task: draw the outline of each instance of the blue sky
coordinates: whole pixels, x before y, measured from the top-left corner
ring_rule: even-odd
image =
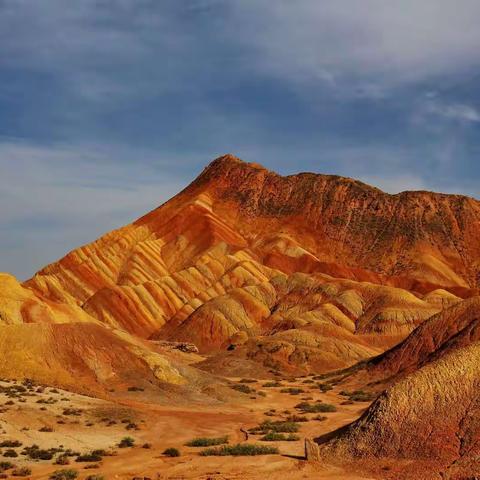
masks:
[[[228,152],[286,174],[302,171],[339,174],[359,178],[392,193],[412,188],[460,193],[480,198],[480,49],[480,3],[476,0],[405,0],[396,3],[383,0],[115,0],[41,0],[0,0],[0,271],[9,271],[24,280],[40,267],[106,231],[129,222],[163,202],[190,182],[211,159]]]

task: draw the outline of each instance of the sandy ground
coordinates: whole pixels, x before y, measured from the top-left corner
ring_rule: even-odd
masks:
[[[168,407],[142,403],[142,392],[132,393],[131,398],[117,404],[46,387],[43,391],[37,392],[38,386],[16,398],[8,397],[6,391],[0,392],[0,440],[18,440],[24,445],[14,448],[19,457],[0,459],[10,461],[18,466],[28,466],[32,472],[27,478],[38,479],[48,478],[54,470],[76,469],[80,480],[87,479],[89,475],[100,475],[106,479],[202,479],[206,480],[241,479],[363,479],[373,478],[345,471],[332,465],[313,464],[304,460],[304,439],[318,436],[331,431],[356,419],[369,404],[363,403],[341,405],[345,398],[339,395],[340,386],[324,394],[313,384],[303,383],[305,379],[282,380],[282,387],[266,388],[260,386],[268,380],[248,384],[251,388],[265,392],[266,396],[247,394],[244,401],[237,404],[205,407]],[[301,422],[298,441],[262,442],[260,436],[250,435],[247,441],[244,431],[256,426],[264,420],[282,420],[287,416],[286,409],[292,414],[300,413],[293,407],[306,399],[311,403],[317,400],[335,405],[337,412],[319,414],[328,418],[324,421],[312,420],[317,414],[307,414],[309,422]],[[197,454],[202,448],[186,447],[185,443],[195,437],[215,437],[228,435],[230,444],[247,442],[279,447],[280,454],[249,457],[204,457]],[[36,444],[43,449],[59,447],[81,453],[87,453],[94,449],[104,449],[114,454],[103,457],[100,462],[77,463],[72,455],[69,465],[53,465],[58,453],[50,460],[33,460],[21,453],[24,447]],[[131,448],[118,448],[119,441],[127,435],[135,439],[135,446]],[[178,448],[182,454],[176,458],[167,457],[161,454],[168,447]],[[294,395],[279,392],[284,387],[301,387],[305,393]],[[0,387],[12,387],[13,382],[0,382]],[[77,415],[70,415],[68,409],[80,409]],[[54,431],[38,431],[47,426]],[[151,448],[141,448],[146,443],[151,444]],[[8,448],[1,448],[3,456]],[[273,409],[270,416],[264,414]],[[232,379],[233,384],[241,379]]]

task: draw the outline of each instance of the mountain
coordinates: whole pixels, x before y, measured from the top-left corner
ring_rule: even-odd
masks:
[[[421,324],[401,343],[370,361],[351,370],[352,375],[346,375],[350,384],[368,381],[370,386],[378,385],[380,380],[390,385],[365,412],[359,419],[338,431],[317,439],[320,448],[310,445],[310,449],[317,458],[335,458],[344,462],[349,460],[370,459],[377,463],[394,460],[398,465],[403,463],[402,478],[434,478],[465,479],[480,474],[480,395],[479,391],[480,369],[480,297],[476,296],[453,304]],[[425,467],[428,474],[419,470],[419,462]]]
[[[27,378],[76,391],[129,402],[129,390],[144,391],[144,400],[212,403],[239,395],[217,376],[262,378],[324,372],[333,379],[330,387],[355,388],[365,385],[379,396],[355,422],[306,444],[315,457],[355,465],[355,469],[396,465],[388,477],[382,469],[380,478],[467,478],[470,473],[480,474],[480,400],[478,387],[480,375],[480,202],[471,198],[427,192],[404,192],[393,196],[349,178],[305,173],[285,177],[229,155],[214,160],[188,187],[167,202],[136,221],[75,250],[40,271],[22,285],[8,274],[0,274],[0,378]]]
[[[394,196],[349,178],[305,173],[283,177],[258,165],[227,155],[214,160],[186,189],[147,215],[76,250],[40,271],[23,286],[49,301],[77,307],[102,324],[145,339],[195,342],[202,352],[219,352],[217,367],[231,356],[259,362],[275,368],[329,369],[340,368],[383,352],[408,335],[414,328],[446,306],[478,292],[480,277],[480,203],[472,198],[424,192],[405,192]]]
[[[473,342],[467,346],[450,350],[394,384],[391,388],[387,389],[359,419],[320,446],[323,458],[352,459],[371,459],[377,462],[387,459],[403,462],[406,468],[400,478],[473,478],[480,473],[480,464],[478,460],[480,453],[480,397],[478,386],[480,367],[478,360],[480,353],[480,343]],[[428,465],[429,476],[419,474],[418,461]]]
[[[476,296],[461,302],[456,303],[430,318],[412,332],[404,341],[371,362],[369,375],[396,375],[416,370],[426,364],[444,355],[448,352],[476,342],[480,340],[480,297]]]
[[[130,225],[105,235],[95,242],[72,252],[61,260],[42,270],[28,283],[54,297],[71,298],[83,302],[104,287],[115,285],[134,286],[183,270],[190,265],[212,246],[224,243],[232,250],[250,249],[263,265],[289,273],[319,271],[341,277],[394,283],[398,286],[413,287],[420,291],[440,286],[459,290],[479,287],[480,278],[480,241],[477,234],[480,223],[480,202],[468,197],[424,192],[407,192],[391,195],[352,179],[307,173],[283,177],[258,165],[246,163],[228,154],[212,162],[191,185],[168,202]]]
[[[104,397],[124,397],[132,386],[150,392],[161,392],[163,396],[174,397],[179,401],[204,399],[210,401],[223,393],[221,382],[198,370],[184,364],[178,354],[172,353],[172,348],[163,348],[135,337],[124,331],[106,326],[76,305],[63,303],[47,299],[23,286],[11,275],[0,273],[0,373],[0,378],[6,379],[29,378],[42,383],[61,387],[77,392]]]

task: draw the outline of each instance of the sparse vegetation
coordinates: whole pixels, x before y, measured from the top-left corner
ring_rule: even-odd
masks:
[[[74,480],[78,477],[78,473],[76,470],[72,469],[62,469],[64,470],[59,470],[55,471],[50,475],[49,479],[52,480]]]
[[[4,453],[3,451],[3,456],[9,458],[13,458],[18,457],[18,453],[15,450],[11,449],[7,449]]]
[[[292,395],[298,395],[302,393],[305,393],[303,389],[299,388],[291,387],[287,387],[289,388],[284,388],[279,391],[282,393],[286,393]]]
[[[263,421],[260,425],[249,430],[250,434],[266,434],[270,432],[281,433],[294,433],[299,430],[299,426],[296,422],[280,421]]]
[[[269,381],[271,382],[267,382],[262,385],[263,388],[268,388],[279,387],[283,386],[280,382],[276,381]]]
[[[269,446],[253,444],[249,444],[245,443],[245,444],[228,445],[224,445],[219,447],[208,448],[200,452],[200,455],[205,456],[253,456],[260,455],[277,454],[279,453],[278,448]]]
[[[102,456],[97,452],[94,451],[89,453],[80,455],[76,458],[75,462],[97,462],[102,460]]]
[[[52,432],[55,430],[51,427],[49,426],[45,426],[41,428],[40,427],[39,432]]]
[[[334,405],[320,402],[313,404],[306,402],[302,402],[294,407],[306,413],[320,413],[333,412],[338,411]]]
[[[17,440],[7,440],[0,442],[0,448],[16,448],[22,446],[22,442],[21,442]]]
[[[0,472],[1,472],[14,468],[14,464],[13,464],[10,462],[6,461],[2,461],[1,463],[0,461]]]
[[[38,445],[34,444],[34,445],[24,448],[21,455],[26,455],[32,459],[39,460],[51,460],[55,454],[59,452],[59,449],[52,448],[48,450],[40,449]]]
[[[70,462],[68,455],[64,454],[58,456],[54,463],[57,465],[68,465]]]
[[[236,385],[232,385],[231,388],[242,393],[246,394],[250,394],[255,393],[255,390],[251,388],[247,385],[243,384],[234,384]]]
[[[224,437],[208,438],[196,438],[186,443],[186,446],[195,447],[205,447],[225,444],[228,443],[228,436],[222,436]]]
[[[26,467],[19,467],[12,470],[11,475],[17,477],[25,477],[31,475],[32,471],[30,468]]]
[[[309,421],[308,417],[300,415],[291,415],[287,417],[287,421],[290,422],[307,422]]]
[[[79,416],[82,414],[82,410],[77,408],[67,408],[63,410],[63,415],[70,416]]]
[[[318,383],[318,388],[324,393],[333,389],[333,386],[329,383]]]
[[[119,448],[124,448],[133,447],[135,443],[135,440],[131,437],[125,437],[118,443]]]
[[[270,432],[260,438],[260,440],[265,441],[296,441],[300,439],[301,438],[297,435],[293,434],[286,435],[282,433]]]
[[[163,455],[170,457],[178,457],[180,456],[180,452],[177,448],[173,448],[172,447],[168,448],[163,451]]]
[[[376,397],[376,395],[375,394],[370,392],[366,392],[362,390],[356,390],[352,392],[345,391],[341,391],[339,394],[343,396],[348,397],[349,401],[354,402],[369,402],[373,401]]]

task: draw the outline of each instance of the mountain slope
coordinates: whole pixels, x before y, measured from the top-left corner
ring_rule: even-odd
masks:
[[[314,364],[340,368],[389,347],[408,334],[424,320],[456,300],[456,295],[469,296],[478,288],[480,263],[480,203],[472,198],[423,192],[408,192],[391,196],[352,179],[325,175],[303,174],[282,177],[256,164],[248,164],[228,154],[212,162],[195,181],[165,204],[136,221],[70,253],[38,273],[24,285],[44,298],[81,308],[101,323],[144,338],[181,339],[197,343],[204,352],[226,349],[239,334],[287,343],[296,362],[311,349],[325,344],[326,337],[350,344],[345,350],[332,345],[325,350],[339,351],[334,358]],[[244,341],[248,356],[270,358],[270,353]],[[342,286],[336,299],[335,285],[323,292],[322,284],[343,285],[334,278],[350,279],[351,284]],[[368,344],[365,335],[382,337],[378,343]],[[306,298],[306,304],[299,310],[294,301]]]
[[[480,344],[476,342],[467,346],[452,350],[399,381],[379,397],[362,417],[325,444],[320,446],[321,456],[346,460],[353,458],[387,458],[401,460],[419,460],[429,463],[432,478],[439,478],[438,474],[443,473],[442,478],[473,478],[464,475],[480,474],[480,464],[477,459],[480,454],[480,396],[479,392],[480,364],[478,360],[480,353]],[[421,475],[417,477],[414,470],[401,478],[428,478]]]
[[[386,381],[390,385],[365,412],[360,418],[347,427],[317,440],[321,448],[310,445],[311,452],[319,458],[334,458],[343,462],[358,459],[406,461],[402,478],[427,478],[414,468],[410,471],[408,465],[413,460],[426,463],[433,478],[469,478],[463,475],[480,474],[480,420],[480,296],[452,304],[421,324],[400,344],[367,363],[365,369],[353,369],[354,374],[347,379],[352,384],[365,381],[378,385],[378,379]]]
[[[477,296],[457,303],[430,318],[417,328],[400,344],[372,361],[369,374],[388,376],[412,371],[433,360],[442,356],[447,352],[475,342],[480,341],[480,297]]]
[[[235,249],[248,247],[262,255],[262,263],[275,263],[287,270],[301,271],[329,267],[321,262],[332,262],[330,275],[336,267],[346,273],[370,276],[371,281],[382,275],[407,277],[396,281],[428,283],[453,287],[477,287],[479,282],[480,242],[477,233],[480,226],[480,202],[467,197],[423,192],[406,192],[396,195],[389,195],[355,180],[327,175],[303,174],[282,177],[257,165],[245,163],[231,156],[224,156],[212,162],[192,184],[168,202],[130,225],[105,235],[95,242],[72,252],[60,261],[42,269],[29,283],[50,296],[65,295],[83,301],[104,286],[138,284],[182,269],[201,253],[222,242]]]

